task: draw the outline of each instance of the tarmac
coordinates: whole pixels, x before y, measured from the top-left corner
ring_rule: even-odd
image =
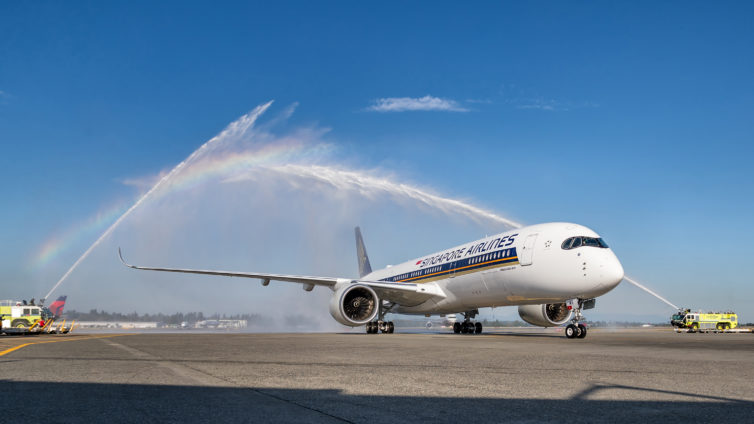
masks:
[[[398,329],[396,334],[161,334],[83,334],[0,337],[0,394],[3,423],[56,422],[235,422],[395,423],[438,422],[641,422],[751,422],[754,415],[754,334],[676,334],[669,330],[590,330],[586,339],[566,339],[560,330],[499,330],[480,335],[457,335],[435,332],[406,333]]]

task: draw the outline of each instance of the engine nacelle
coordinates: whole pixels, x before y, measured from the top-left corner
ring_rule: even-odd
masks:
[[[374,290],[368,286],[359,284],[344,285],[334,293],[330,301],[329,308],[332,317],[341,324],[353,327],[363,325],[373,320],[377,316],[380,299]]]
[[[573,312],[569,309],[565,303],[558,303],[556,304],[524,305],[519,307],[518,310],[521,319],[528,323],[536,326],[547,327],[558,326],[564,324],[570,320]]]

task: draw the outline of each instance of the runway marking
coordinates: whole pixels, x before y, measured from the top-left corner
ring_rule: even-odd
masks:
[[[52,343],[71,341],[91,340],[94,339],[108,338],[121,336],[134,335],[132,334],[113,334],[111,335],[105,335],[84,337],[63,339],[59,340],[51,340],[36,342],[31,342],[23,344],[1,351],[0,352],[0,357],[25,347],[27,346],[39,344]]]

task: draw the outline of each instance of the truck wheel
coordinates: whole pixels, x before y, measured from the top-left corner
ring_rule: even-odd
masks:
[[[28,322],[25,320],[16,320],[12,322],[12,327],[20,329],[25,329],[29,327]]]
[[[693,324],[691,327],[691,331],[692,333],[696,333],[698,330],[698,326],[697,324]]]

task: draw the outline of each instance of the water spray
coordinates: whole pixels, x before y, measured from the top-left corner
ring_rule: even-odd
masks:
[[[330,185],[338,190],[347,190],[356,191],[366,197],[373,197],[377,195],[387,195],[412,200],[447,214],[458,214],[476,221],[485,221],[504,225],[510,228],[521,228],[522,224],[463,201],[434,194],[415,186],[399,182],[380,176],[375,176],[363,171],[345,169],[321,165],[305,165],[288,164],[273,166],[264,166],[253,172],[226,179],[228,183],[256,178],[254,172],[260,172],[267,174],[272,172],[319,182]]]
[[[489,211],[460,200],[444,197],[414,186],[371,174],[367,171],[343,169],[331,166],[279,163],[293,159],[284,153],[295,151],[293,147],[279,144],[262,146],[262,148],[213,158],[204,158],[210,149],[222,141],[240,139],[254,125],[256,120],[273,104],[269,102],[256,108],[232,123],[222,132],[205,143],[158,181],[113,223],[102,234],[74,263],[45,296],[48,299],[60,285],[97,246],[105,239],[136,209],[185,169],[182,176],[188,179],[206,174],[216,176],[225,173],[231,173],[224,181],[228,182],[254,179],[254,172],[237,173],[248,168],[316,181],[341,189],[356,191],[367,197],[385,195],[411,200],[449,215],[457,214],[480,222],[484,221],[504,225],[511,228],[521,228],[521,224]],[[323,145],[315,145],[302,152],[318,152]],[[292,111],[289,107],[284,116],[289,116]],[[190,165],[192,170],[186,170]]]
[[[44,298],[49,299],[52,294],[57,288],[99,244],[113,232],[127,216],[128,216],[156,191],[184,169],[189,164],[193,162],[215,144],[226,139],[239,137],[245,134],[253,125],[256,120],[262,113],[268,109],[272,102],[271,101],[257,107],[253,110],[232,123],[218,135],[206,142],[164,176],[149,190],[143,195],[111,225],[101,235],[73,264],[51,289]]]
[[[673,308],[677,310],[681,309],[675,305],[667,300],[663,297],[653,291],[627,276],[624,276],[624,279],[630,283],[649,293],[659,299]]]

